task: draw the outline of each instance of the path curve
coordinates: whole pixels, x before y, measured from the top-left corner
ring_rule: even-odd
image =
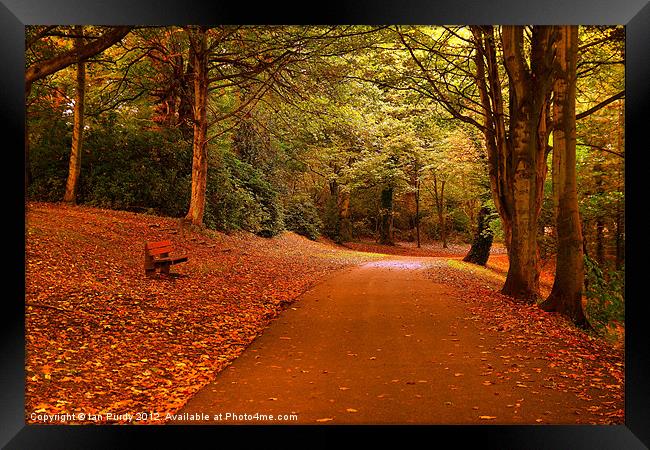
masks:
[[[432,282],[425,274],[442,261],[436,258],[391,257],[347,270],[311,289],[269,325],[242,355],[190,400],[171,423],[252,424],[274,423],[297,424],[568,424],[577,422],[576,409],[587,406],[574,394],[546,388],[543,380],[548,370],[545,360],[529,354],[515,362],[505,359],[494,348],[498,336],[478,330],[462,305],[461,293],[448,286]],[[495,369],[509,371],[513,375],[507,383],[497,383],[491,375]],[[271,416],[294,415],[298,420],[261,420]],[[508,353],[518,354],[514,346]]]

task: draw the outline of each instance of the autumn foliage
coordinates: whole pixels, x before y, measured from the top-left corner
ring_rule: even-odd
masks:
[[[30,413],[58,414],[71,413],[126,415],[138,412],[175,413],[198,391],[239,355],[279,313],[314,283],[351,264],[390,257],[379,253],[381,246],[356,244],[357,252],[325,241],[315,242],[288,232],[270,240],[247,233],[226,234],[180,228],[178,219],[57,204],[29,203],[27,216],[26,331],[26,421],[31,423]],[[454,286],[470,317],[481,330],[496,333],[500,342],[494,350],[509,366],[486,373],[486,380],[493,384],[521,376],[510,363],[542,359],[556,373],[535,386],[573,393],[594,406],[587,410],[576,410],[576,423],[621,423],[623,416],[623,394],[624,372],[622,350],[573,327],[567,320],[520,303],[497,293],[504,276],[498,257],[492,270],[460,262],[462,250],[418,249],[403,245],[390,248],[403,254],[427,251],[435,263],[429,273],[432,281]],[[143,241],[168,239],[190,256],[189,261],[172,269],[172,277],[146,278],[143,267]],[[510,353],[509,341],[529,350],[525,353]],[[527,388],[524,380],[516,386]]]
[[[82,412],[87,414],[111,412],[116,415],[141,411],[174,412],[220,370],[236,358],[278,313],[301,293],[332,271],[373,257],[345,251],[289,233],[271,240],[248,234],[225,235],[220,233],[180,232],[177,219],[80,207],[35,203],[27,206],[26,324],[26,421],[32,412],[52,414]],[[143,267],[143,241],[169,239],[190,255],[189,261],[172,269],[172,277],[147,279]]]

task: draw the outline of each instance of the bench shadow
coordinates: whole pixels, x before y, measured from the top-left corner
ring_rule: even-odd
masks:
[[[190,275],[186,274],[176,273],[172,273],[166,274],[156,273],[155,275],[146,277],[149,279],[158,280],[173,280],[177,279],[190,278]]]

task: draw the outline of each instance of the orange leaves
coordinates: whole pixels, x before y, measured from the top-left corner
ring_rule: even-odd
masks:
[[[56,412],[111,412],[117,416],[137,411],[174,412],[193,394],[238,356],[280,310],[297,296],[324,276],[351,263],[363,260],[364,256],[289,234],[267,239],[243,233],[228,236],[214,232],[178,234],[178,221],[174,219],[85,207],[34,203],[28,205],[26,256],[26,301],[34,305],[26,308],[26,419],[35,407],[47,403],[58,404]],[[146,279],[143,272],[143,242],[170,239],[191,256],[189,262],[172,268],[177,277]]]
[[[595,423],[623,423],[622,413],[624,402],[624,361],[621,349],[593,337],[574,327],[561,317],[544,312],[536,305],[526,305],[498,293],[503,284],[492,282],[486,278],[482,279],[454,265],[440,264],[427,274],[435,282],[452,286],[463,294],[457,297],[467,309],[466,317],[471,320],[485,336],[489,335],[496,342],[488,351],[479,346],[476,355],[480,361],[493,364],[479,375],[491,378],[481,383],[487,387],[497,384],[527,395],[535,395],[542,388],[556,391],[573,393],[578,401],[599,402],[600,408],[585,409],[591,414],[590,420]],[[501,267],[500,263],[507,262],[507,256],[491,255],[488,268],[496,272],[507,269],[507,264]]]
[[[36,410],[49,413],[109,412],[116,415],[148,410],[163,415],[176,412],[190,397],[235,359],[275,316],[299,294],[330,272],[362,258],[357,254],[287,234],[270,240],[244,234],[174,235],[192,258],[176,269],[182,277],[145,280],[142,271],[142,241],[166,239],[173,230],[176,222],[165,218],[58,205],[31,205],[28,217],[26,299],[37,306],[26,308],[26,415]],[[582,417],[602,423],[622,423],[624,375],[623,354],[584,334],[534,306],[521,305],[495,292],[500,286],[486,286],[486,282],[440,262],[429,276],[455,289],[468,317],[485,337],[470,356],[460,350],[441,353],[438,363],[449,365],[450,392],[460,393],[468,379],[491,396],[496,384],[502,399],[507,389],[522,395],[534,395],[535,389],[571,392],[581,401],[597,408],[582,408]],[[435,385],[437,379],[421,374],[422,379],[392,379],[390,383],[405,383],[411,397],[417,388]],[[347,350],[341,354],[348,361],[364,361],[376,368],[384,353],[362,355]],[[485,378],[475,378],[471,369],[450,364],[469,356],[480,366],[476,373]],[[348,417],[361,405],[347,404],[339,411]],[[477,410],[471,415],[483,421],[496,421],[496,416],[477,416]],[[387,403],[395,398],[384,392],[376,397]],[[342,398],[356,391],[340,385]],[[284,373],[287,367],[269,366],[269,370]],[[279,336],[287,346],[293,343],[290,336]],[[450,337],[449,342],[465,344],[466,340]],[[323,417],[318,422],[334,421],[334,417]]]

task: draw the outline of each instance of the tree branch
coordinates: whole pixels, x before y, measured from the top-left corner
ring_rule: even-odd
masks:
[[[622,91],[609,98],[589,109],[581,113],[576,115],[576,120],[579,120],[592,114],[611,103],[617,100],[625,97],[625,91]]]
[[[76,49],[71,50],[64,53],[41,62],[35,63],[28,67],[25,74],[26,88],[27,94],[31,88],[31,84],[35,81],[43,78],[71,65],[87,59],[103,51],[119,41],[128,34],[132,27],[128,26],[120,26],[112,28],[97,39]]]

